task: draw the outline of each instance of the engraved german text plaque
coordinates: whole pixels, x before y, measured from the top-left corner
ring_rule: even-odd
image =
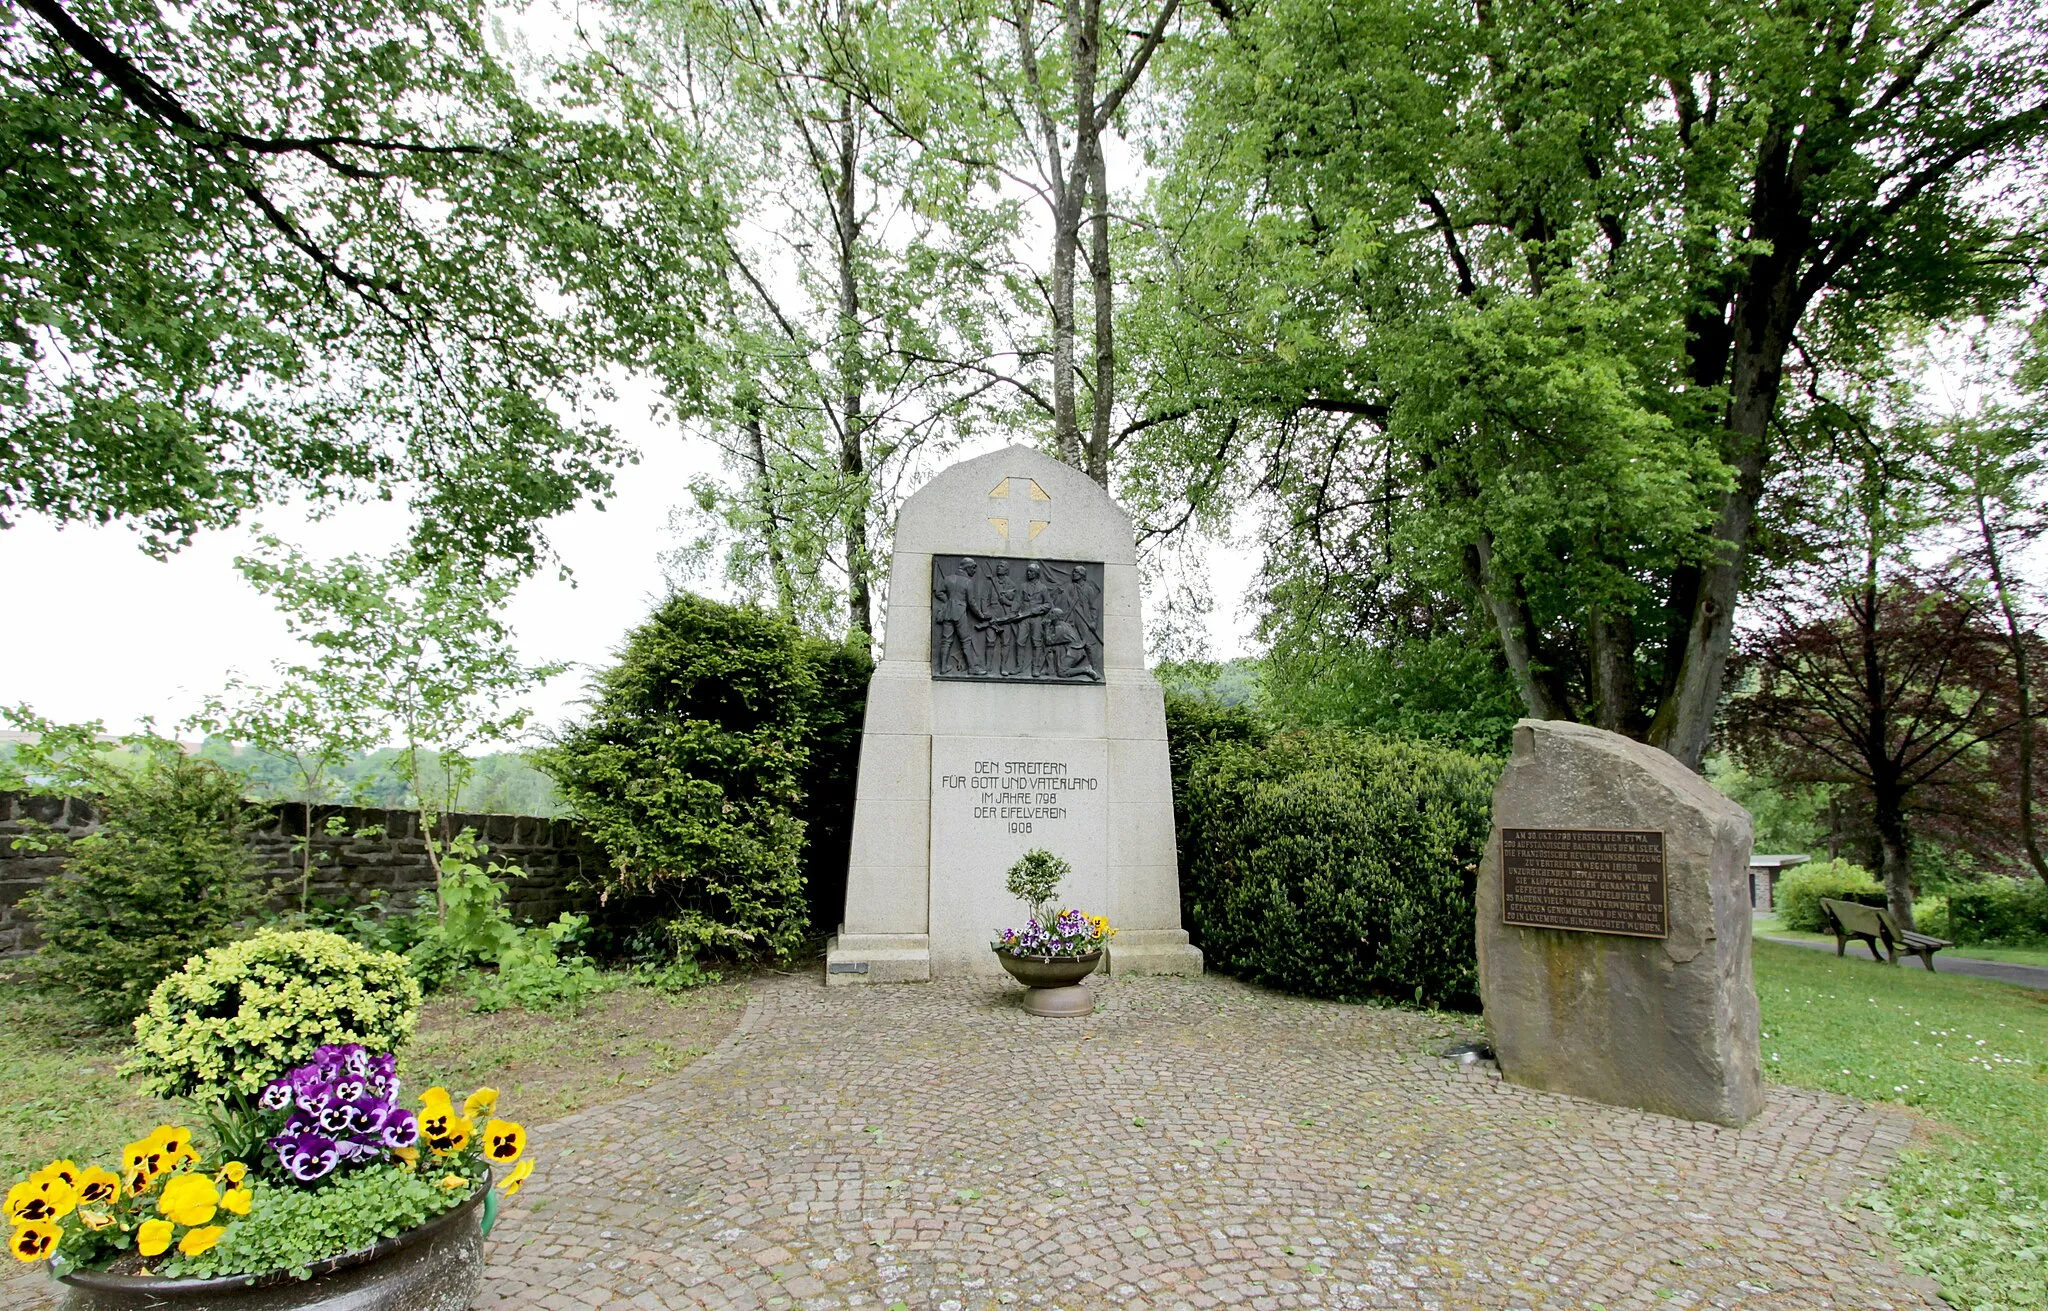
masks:
[[[1529,828],[1502,828],[1501,859],[1504,922],[1512,925],[1659,938],[1669,936],[1664,840],[1662,831]]]

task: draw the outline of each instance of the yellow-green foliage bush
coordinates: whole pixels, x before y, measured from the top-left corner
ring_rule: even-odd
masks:
[[[295,1066],[322,1044],[357,1043],[374,1052],[393,1051],[413,1034],[422,994],[401,956],[362,947],[338,935],[320,930],[265,931],[247,940],[210,950],[161,982],[135,1022],[136,1043],[123,1070],[154,1095],[212,1101],[251,1095]]]
[[[1777,882],[1773,907],[1785,928],[1796,931],[1821,933],[1832,931],[1819,901],[1829,899],[1882,907],[1887,904],[1884,889],[1866,869],[1848,861],[1835,859],[1795,867]]]

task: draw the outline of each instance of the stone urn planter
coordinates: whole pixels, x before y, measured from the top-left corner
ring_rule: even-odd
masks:
[[[494,1219],[495,1199],[488,1177],[470,1200],[416,1228],[361,1250],[314,1263],[310,1278],[301,1280],[288,1271],[212,1278],[162,1278],[77,1270],[59,1278],[67,1288],[64,1311],[129,1311],[146,1307],[160,1311],[466,1311],[481,1292],[487,1217]]]
[[[1006,971],[1027,988],[1022,1008],[1029,1014],[1048,1017],[1078,1017],[1090,1015],[1094,1009],[1094,995],[1081,981],[1096,970],[1104,954],[1099,950],[1083,956],[1036,956],[1020,955],[999,946],[995,952]]]

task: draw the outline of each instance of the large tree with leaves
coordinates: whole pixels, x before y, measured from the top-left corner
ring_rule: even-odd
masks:
[[[636,361],[658,345],[686,355],[719,254],[720,206],[703,188],[696,144],[660,123],[589,112],[590,70],[565,67],[528,94],[486,36],[485,6],[472,0],[164,0],[26,0],[0,11],[0,161],[0,523],[21,513],[135,524],[158,552],[274,498],[406,497],[428,548],[531,561],[543,546],[536,524],[607,487],[629,450],[578,411],[607,360]]]
[[[723,547],[727,577],[812,628],[873,633],[889,515],[903,478],[990,410],[975,403],[994,386],[992,340],[1016,211],[988,169],[965,170],[914,141],[881,108],[875,87],[886,84],[892,113],[915,101],[915,115],[960,126],[973,109],[927,62],[935,14],[921,4],[859,5],[833,0],[762,6],[738,0],[635,0],[617,7],[599,45],[616,87],[644,86],[643,97],[619,102],[712,144],[727,176],[734,214],[724,293],[713,324],[722,351],[701,412],[734,477],[693,487],[697,525],[712,528],[685,549],[685,563],[700,571]],[[699,389],[694,357],[669,389],[684,404]],[[666,378],[668,358],[657,353],[653,364]]]
[[[1744,586],[1764,566],[1790,507],[1769,502],[1774,472],[1798,463],[1808,388],[1876,352],[1892,324],[1980,308],[2017,294],[2043,217],[2031,159],[2048,131],[2048,22],[2034,0],[1771,4],[1699,0],[1258,2],[1224,6],[1175,85],[1188,117],[1157,200],[1139,325],[1157,422],[1133,431],[1127,472],[1140,503],[1227,502],[1252,488],[1268,492],[1279,516],[1276,594],[1292,606],[1317,606],[1337,578],[1374,613],[1449,604],[1485,626],[1532,716],[1581,718],[1651,741],[1696,767],[1707,750]]]

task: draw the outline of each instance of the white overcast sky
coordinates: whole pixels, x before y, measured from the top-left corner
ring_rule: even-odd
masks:
[[[275,658],[302,658],[270,603],[244,583],[231,562],[254,541],[246,528],[206,534],[163,563],[144,556],[128,528],[65,527],[29,518],[0,533],[0,568],[13,596],[0,644],[0,704],[22,704],[65,723],[99,718],[117,733],[153,716],[160,730],[172,730],[235,670],[261,679]],[[573,586],[548,572],[524,585],[508,614],[525,659],[576,662],[530,701],[542,723],[574,713],[590,666],[602,663],[665,590],[659,555],[678,544],[667,524],[691,477],[716,470],[714,448],[646,417],[646,405],[622,401],[605,416],[641,449],[641,463],[620,476],[617,495],[602,512],[586,507],[553,522],[549,535],[575,576]],[[275,509],[260,516],[263,527],[320,554],[381,551],[403,538],[404,516],[388,505],[350,507],[328,521],[310,524],[303,515]],[[1212,552],[1210,645],[1219,657],[1247,651],[1250,619],[1238,611],[1257,559],[1247,550],[1224,547]]]

